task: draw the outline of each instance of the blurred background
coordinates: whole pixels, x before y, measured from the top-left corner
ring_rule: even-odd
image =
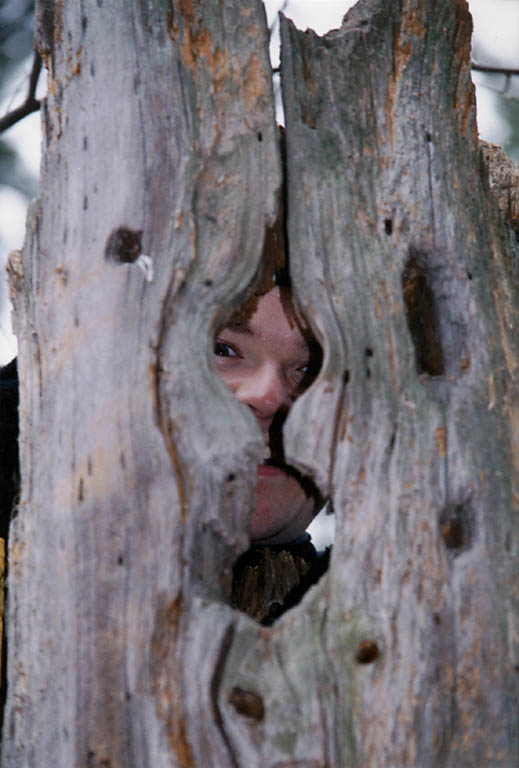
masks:
[[[0,365],[7,363],[16,353],[16,340],[12,333],[5,267],[9,250],[22,248],[27,204],[37,194],[40,153],[40,114],[35,112],[0,134]],[[26,100],[33,61],[34,0],[0,0],[0,117],[22,104]],[[519,0],[468,0],[474,21],[472,61],[479,66],[519,70]],[[473,79],[476,85],[478,126],[481,138],[502,146],[509,157],[519,163],[519,75],[512,75],[473,71]],[[354,0],[266,0],[265,4],[271,35],[271,57],[274,68],[279,65],[279,39],[277,14],[280,9],[301,29],[312,28],[320,35],[341,25],[343,15],[354,4]],[[43,70],[38,81],[36,98],[44,97],[46,76]],[[278,75],[275,75],[278,121],[282,122]]]

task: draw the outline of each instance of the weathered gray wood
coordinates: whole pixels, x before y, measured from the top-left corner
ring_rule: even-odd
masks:
[[[8,686],[2,766],[218,766],[334,766],[509,766],[514,756],[513,664],[517,664],[514,612],[518,454],[518,258],[487,185],[475,133],[474,99],[469,77],[470,22],[464,2],[445,0],[365,0],[349,13],[341,30],[320,39],[283,23],[283,77],[287,130],[291,267],[299,300],[327,349],[323,371],[315,386],[297,403],[287,424],[287,455],[332,494],[338,522],[330,573],[272,628],[263,628],[228,606],[231,563],[246,543],[247,513],[261,442],[252,418],[210,371],[211,328],[243,296],[257,269],[265,223],[272,215],[280,176],[263,10],[259,2],[81,2],[40,2],[38,27],[50,75],[40,196],[30,213],[25,248],[10,264],[20,351],[22,499],[9,542]],[[438,307],[437,338],[425,330],[420,374],[404,305],[419,305],[424,280]],[[152,259],[153,277],[131,261],[141,250]]]
[[[304,466],[315,467],[323,486],[332,492],[337,518],[326,616],[332,625],[351,610],[373,618],[381,659],[354,680],[355,766],[512,766],[517,755],[517,558],[519,370],[518,247],[514,236],[509,240],[488,187],[476,136],[474,91],[469,74],[471,21],[464,2],[406,0],[402,3],[380,1],[359,3],[347,16],[341,29],[321,39],[282,23],[282,77],[287,125],[291,266],[303,309],[321,331],[328,352],[320,384],[297,403],[290,418],[288,453]],[[424,348],[416,352],[408,326],[404,293],[424,323]],[[343,701],[353,684],[343,658],[329,659]],[[436,309],[420,304],[420,278],[427,281]],[[347,764],[347,737],[335,734],[344,741],[331,764]],[[316,433],[323,411],[337,413]],[[428,336],[426,327],[436,321],[435,334]],[[331,634],[326,632],[323,653]]]
[[[30,213],[24,254],[11,265],[20,348],[22,500],[11,534],[9,590],[9,687],[4,726],[4,766],[159,766],[224,763],[229,752],[218,733],[210,698],[194,714],[183,694],[195,673],[207,697],[226,619],[203,626],[205,667],[196,653],[189,654],[189,615],[197,592],[223,600],[229,593],[230,565],[246,544],[247,512],[257,460],[264,450],[254,421],[208,368],[214,318],[239,301],[257,269],[265,225],[272,217],[280,174],[264,10],[261,2],[89,2],[41,2],[38,10],[39,44],[49,70],[49,94],[44,110],[44,145],[40,194]],[[143,253],[153,260],[153,278],[150,282],[136,263],[123,263],[136,254],[139,231]],[[105,247],[113,231],[129,229],[125,251]]]

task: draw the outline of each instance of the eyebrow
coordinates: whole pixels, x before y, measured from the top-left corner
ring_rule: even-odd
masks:
[[[248,322],[234,321],[231,320],[223,326],[219,332],[220,334],[227,329],[235,332],[250,336],[254,336],[257,335],[254,330],[249,324]]]
[[[231,321],[224,325],[218,333],[219,336],[227,330],[228,330],[255,338],[261,336],[254,327],[249,324],[249,322],[237,321]],[[313,351],[313,345],[315,344],[317,348],[320,348],[317,342],[312,338],[308,338],[303,335],[299,340],[298,338],[297,346],[305,350],[309,350],[311,354]]]

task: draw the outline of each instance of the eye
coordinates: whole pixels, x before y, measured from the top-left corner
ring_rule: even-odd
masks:
[[[214,345],[214,355],[221,357],[231,357],[236,358],[240,356],[235,349],[229,344],[223,341],[219,340],[215,340]]]
[[[308,361],[306,363],[292,367],[289,371],[289,375],[292,386],[295,387],[299,394],[302,385],[307,380],[310,365]]]
[[[309,361],[302,365],[300,366],[295,369],[294,373],[294,377],[298,379],[298,381],[300,381],[306,377],[308,373],[310,368],[310,364]]]
[[[322,362],[322,352],[319,344],[309,344],[310,356],[307,361],[296,367],[293,371],[292,376],[297,389],[296,396],[302,393],[311,385],[318,375]]]

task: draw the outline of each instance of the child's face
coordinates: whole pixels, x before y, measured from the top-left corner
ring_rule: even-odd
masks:
[[[219,332],[215,340],[215,357],[218,373],[240,401],[249,406],[258,420],[266,446],[271,450],[271,459],[266,449],[266,462],[258,467],[255,508],[250,523],[250,534],[252,542],[279,543],[292,541],[302,535],[315,513],[315,500],[307,495],[294,475],[289,474],[276,458],[277,446],[281,444],[281,426],[292,402],[308,384],[311,349],[294,318],[291,306],[281,299],[280,289],[276,287],[259,298],[256,309],[247,321],[236,323],[231,322]]]

